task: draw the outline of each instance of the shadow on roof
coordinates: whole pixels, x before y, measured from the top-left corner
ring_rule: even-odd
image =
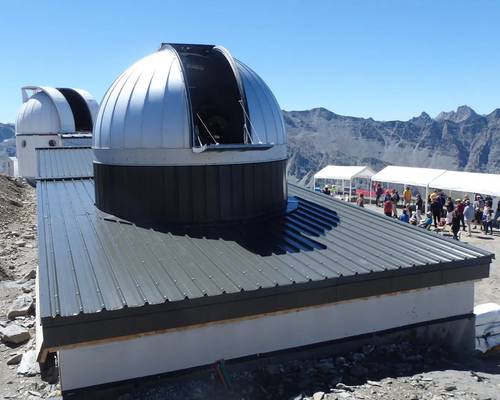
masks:
[[[281,254],[303,252],[326,249],[325,245],[314,239],[322,236],[339,225],[340,220],[336,212],[320,205],[305,201],[299,197],[288,197],[287,211],[282,215],[242,222],[203,226],[152,226],[135,222],[136,226],[178,236],[186,236],[193,239],[222,240],[235,242],[249,251],[260,256],[270,256],[274,254]],[[123,223],[131,223],[108,215],[105,220]]]

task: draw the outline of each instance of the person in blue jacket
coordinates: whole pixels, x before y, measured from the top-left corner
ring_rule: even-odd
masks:
[[[408,213],[406,209],[403,209],[402,213],[399,218],[400,220],[400,221],[404,222],[409,223],[409,217]]]

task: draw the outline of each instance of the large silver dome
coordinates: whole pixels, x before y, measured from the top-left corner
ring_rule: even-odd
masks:
[[[94,148],[96,161],[110,165],[186,165],[221,164],[281,160],[286,158],[286,135],[281,110],[271,91],[259,76],[244,64],[234,59],[223,47],[198,45],[163,45],[159,51],[138,61],[119,76],[109,89],[102,100],[94,130]],[[233,84],[237,86],[239,92],[219,107],[226,107],[224,117],[210,115],[204,103],[217,104],[217,91]],[[210,63],[226,64],[227,82],[220,80],[215,84],[206,83],[215,77],[196,77]],[[211,128],[219,122],[230,127],[232,138],[216,134],[217,127]],[[236,115],[241,112],[240,120]],[[241,151],[253,149],[259,151]]]

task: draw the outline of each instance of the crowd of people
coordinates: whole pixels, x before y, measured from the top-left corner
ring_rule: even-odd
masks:
[[[442,230],[448,225],[454,238],[458,240],[460,228],[471,237],[473,227],[475,229],[479,226],[485,235],[489,233],[493,236],[493,228],[500,228],[500,200],[495,211],[493,207],[493,198],[476,194],[472,202],[467,195],[462,199],[458,198],[454,200],[442,191],[434,190],[427,199],[430,205],[430,211],[425,214],[424,201],[419,193],[414,197],[410,187],[406,186],[401,197],[396,189],[384,190],[381,184],[377,184],[375,191],[377,207],[383,207],[383,211],[386,216],[396,218],[403,222],[408,223],[428,229],[433,225],[435,230]],[[364,199],[358,200],[358,205],[364,206]],[[401,212],[398,216],[398,205],[402,206]]]

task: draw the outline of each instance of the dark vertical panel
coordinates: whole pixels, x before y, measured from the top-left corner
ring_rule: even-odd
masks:
[[[218,181],[219,183],[218,168],[204,168],[205,172],[206,196],[205,200],[206,202],[206,209],[207,219],[212,220],[219,220],[220,218],[219,205],[220,207],[219,196],[219,188]]]
[[[232,209],[232,200],[231,175],[230,166],[227,165],[217,166],[219,174],[219,195],[221,218],[224,219],[229,219],[233,216]]]
[[[244,189],[245,183],[244,179],[243,170],[244,166],[241,164],[238,164],[230,166],[231,172],[231,179],[232,199],[233,213],[244,212]]]
[[[285,160],[270,163],[209,166],[177,166],[157,167],[109,166],[96,163],[94,169],[97,206],[103,211],[138,223],[163,224],[202,223],[232,221],[260,216],[277,212],[286,204],[285,181]]]
[[[243,186],[244,196],[244,213],[246,214],[251,213],[254,203],[255,205],[254,188],[253,180],[254,178],[254,164],[243,164],[243,179],[245,183]]]
[[[176,170],[178,177],[177,185],[178,189],[179,213],[179,219],[188,223],[192,222],[192,185],[191,178],[190,167],[184,166],[176,167]]]
[[[262,205],[265,193],[264,180],[263,182],[262,176],[264,171],[261,165],[256,164],[253,166],[254,172],[253,180],[254,192],[254,204],[253,209],[259,214],[262,210]]]
[[[163,193],[165,200],[164,209],[163,207],[164,214],[163,214],[166,221],[171,220],[173,221],[178,215],[179,201],[176,170],[172,168],[163,168],[163,185],[159,182],[160,187],[163,186],[161,189]]]
[[[165,205],[165,192],[161,182],[163,182],[163,178],[162,169],[156,168],[151,168],[149,176],[149,181],[148,183],[151,189],[150,192],[151,197],[148,202],[151,211],[154,215],[161,216],[165,213],[164,209]]]
[[[193,216],[193,221],[200,221],[206,219],[205,208],[206,191],[205,186],[206,185],[205,178],[205,167],[201,166],[191,167],[192,194]]]

